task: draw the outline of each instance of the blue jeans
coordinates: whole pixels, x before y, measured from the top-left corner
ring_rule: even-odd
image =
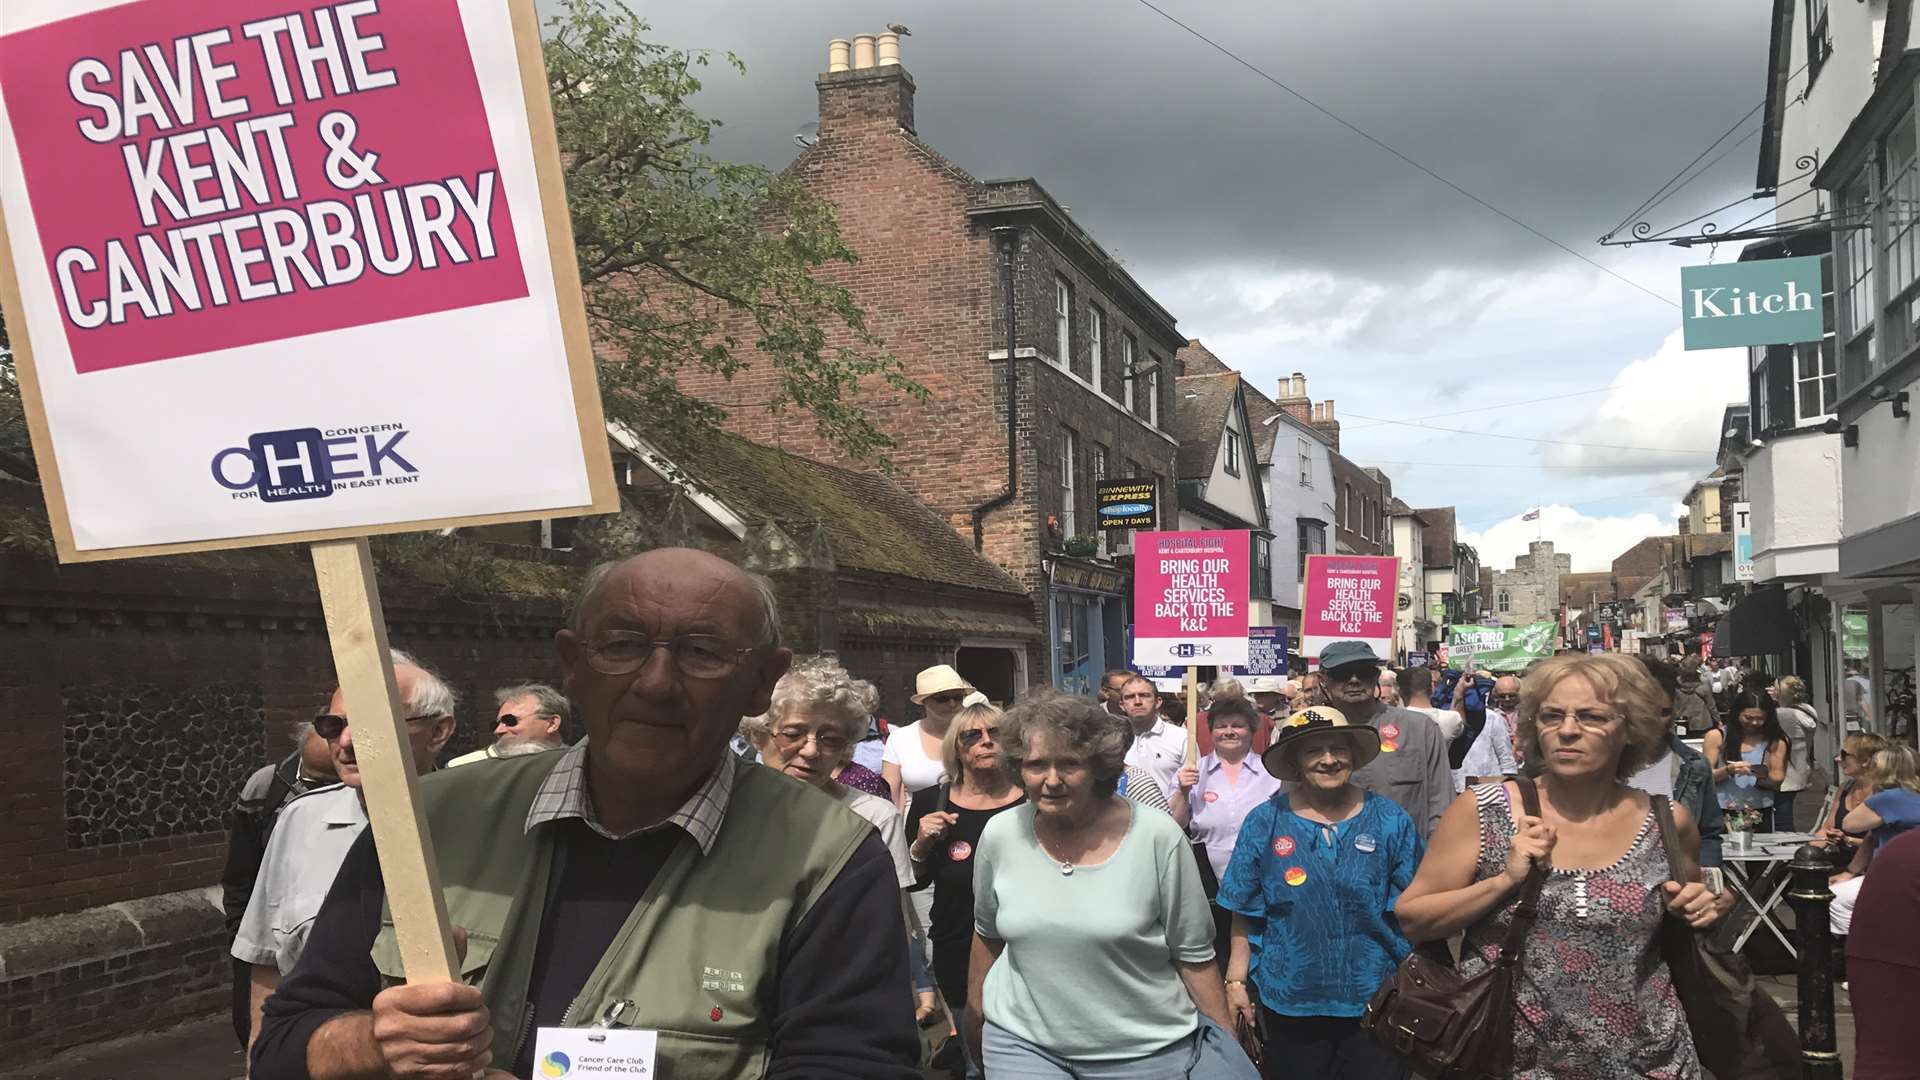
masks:
[[[990,1080],[1172,1080],[1177,1077],[1192,1080],[1259,1080],[1259,1074],[1230,1033],[1202,1016],[1197,1032],[1146,1056],[1126,1060],[1078,1061],[1062,1058],[987,1021],[983,1039],[986,1072]]]

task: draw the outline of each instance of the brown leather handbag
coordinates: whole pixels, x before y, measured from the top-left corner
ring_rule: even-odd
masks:
[[[1416,1074],[1436,1080],[1506,1080],[1512,1071],[1516,971],[1524,952],[1526,939],[1537,919],[1539,898],[1549,870],[1545,861],[1537,861],[1527,876],[1496,961],[1478,976],[1463,976],[1454,965],[1444,942],[1432,942],[1415,949],[1374,995],[1362,1017],[1362,1027],[1387,1048],[1408,1060]],[[1538,790],[1529,778],[1515,777],[1527,816],[1540,816]]]
[[[1793,1080],[1801,1075],[1800,1042],[1782,1009],[1756,981],[1746,959],[1720,945],[1710,932],[1698,931],[1671,913],[1663,921],[1660,934],[1661,953],[1683,1007],[1700,1062],[1719,1080]],[[1677,832],[1667,796],[1651,797],[1668,857],[1671,878],[1679,882],[1687,879],[1679,856]]]

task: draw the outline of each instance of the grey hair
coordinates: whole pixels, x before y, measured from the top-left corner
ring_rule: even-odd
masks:
[[[541,683],[528,682],[498,689],[495,693],[496,706],[504,706],[523,697],[534,697],[536,716],[556,718],[564,725],[570,720],[570,704],[564,695],[551,686]]]
[[[771,581],[763,575],[743,570],[760,610],[763,628],[761,638],[754,647],[779,648],[782,642],[778,602]],[[616,567],[626,560],[600,562],[587,571],[569,616],[567,626],[577,637],[585,634],[585,617],[591,602]]]
[[[742,730],[751,739],[765,739],[796,706],[809,706],[827,713],[838,723],[849,743],[857,742],[865,735],[870,715],[865,684],[851,676],[835,657],[822,655],[806,657],[795,662],[775,685],[768,712],[743,721]]]
[[[396,666],[405,665],[418,669],[423,675],[415,682],[412,693],[404,704],[411,716],[455,716],[459,696],[434,670],[403,650],[390,649],[391,662]]]
[[[1211,684],[1210,692],[1213,700],[1240,698],[1244,697],[1244,687],[1240,681],[1229,675],[1222,675]]]
[[[1000,722],[1001,733],[997,743],[1008,776],[1018,778],[1034,736],[1049,732],[1062,738],[1071,752],[1085,761],[1093,776],[1096,793],[1111,796],[1126,768],[1126,754],[1135,737],[1129,719],[1113,715],[1097,703],[1086,698],[1045,689],[1028,696],[1006,712]]]

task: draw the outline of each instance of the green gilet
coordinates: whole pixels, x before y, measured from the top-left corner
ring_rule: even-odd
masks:
[[[728,754],[724,766],[736,770],[730,801],[711,851],[703,855],[691,837],[683,835],[570,1006],[562,1026],[591,1027],[616,1002],[627,1002],[617,1025],[658,1031],[657,1080],[729,1080],[766,1074],[770,1018],[760,1012],[780,974],[777,954],[783,937],[804,917],[872,830],[871,824],[815,789]],[[562,756],[550,753],[481,762],[422,778],[422,800],[451,922],[468,932],[462,978],[479,985],[493,1018],[495,1068],[509,1068],[524,1039],[533,1039],[529,984],[555,856],[555,823],[523,827],[536,791]],[[404,981],[389,910],[371,953],[388,985]]]

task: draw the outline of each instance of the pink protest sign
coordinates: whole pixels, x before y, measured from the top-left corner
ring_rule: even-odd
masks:
[[[1135,535],[1134,648],[1134,665],[1243,665],[1248,663],[1250,543],[1247,531],[1148,532]]]
[[[75,372],[88,373],[524,297],[529,288],[458,0],[355,0],[333,3],[250,0],[140,0],[0,35],[0,83],[33,216],[11,224],[36,230]]]
[[[1326,645],[1336,641],[1360,641],[1368,643],[1382,660],[1392,660],[1394,650],[1395,589],[1398,578],[1398,559],[1388,556],[1308,555],[1302,617],[1301,655],[1316,659]]]

